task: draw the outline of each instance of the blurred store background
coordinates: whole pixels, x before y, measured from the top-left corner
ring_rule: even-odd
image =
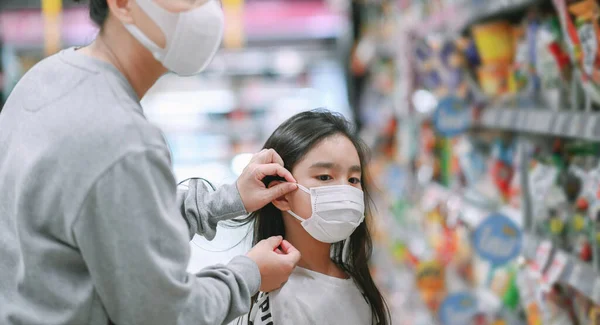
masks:
[[[166,74],[142,101],[147,117],[162,128],[172,150],[176,178],[203,177],[216,184],[232,182],[278,124],[299,111],[323,107],[339,112],[356,123],[358,131],[374,153],[369,168],[376,181],[375,250],[372,269],[393,311],[393,325],[513,325],[592,325],[600,320],[600,89],[600,0],[221,0],[228,20],[223,48],[204,74],[186,79]],[[0,85],[4,100],[20,77],[38,61],[62,48],[91,43],[97,31],[87,16],[87,9],[68,0],[0,0]],[[226,260],[249,249],[248,229],[223,228],[212,243],[196,237],[192,243],[191,271]]]

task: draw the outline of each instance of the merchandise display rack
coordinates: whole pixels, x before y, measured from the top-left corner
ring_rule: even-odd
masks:
[[[562,30],[553,42],[567,45],[569,36],[561,33],[567,19],[572,19],[577,29],[586,18],[559,17],[561,0],[504,0],[487,1],[461,0],[430,3],[421,1],[401,1],[399,22],[394,38],[401,49],[394,56],[396,85],[393,94],[395,125],[391,128],[379,126],[381,137],[394,133],[393,148],[388,150],[388,161],[380,176],[388,179],[386,187],[391,193],[387,205],[399,226],[411,230],[402,232],[388,224],[387,229],[396,235],[388,239],[396,263],[409,266],[428,313],[441,325],[476,324],[588,325],[600,309],[600,263],[585,259],[569,228],[580,207],[570,198],[563,208],[568,217],[560,226],[561,234],[555,235],[555,204],[561,201],[549,193],[540,206],[539,187],[531,178],[539,171],[533,166],[547,164],[563,177],[574,167],[591,163],[585,159],[598,159],[588,151],[600,143],[600,112],[590,92],[590,77],[582,77],[584,70],[570,53],[571,47],[563,45],[567,60],[556,54],[554,58],[573,69],[569,82],[563,81],[567,97],[561,97],[555,106],[543,104],[547,89],[532,81],[530,73],[541,79],[549,75],[533,64],[516,75],[524,55],[516,51],[543,27],[552,32]],[[481,232],[498,215],[503,217],[504,226],[513,225],[519,234],[519,248],[510,261],[497,264],[481,253]],[[445,315],[448,300],[458,293],[471,293],[486,314],[482,317],[475,311],[473,320],[455,323]],[[445,286],[441,291],[435,278],[423,279],[423,268],[432,258],[441,259],[446,275]],[[473,270],[465,272],[461,267],[461,247],[453,251],[455,245],[471,245]],[[597,204],[590,201],[583,232],[592,243],[592,229],[599,221],[590,207]],[[574,0],[567,4],[580,3],[578,8],[569,8],[570,15],[589,13],[598,1]],[[506,88],[502,93],[492,93],[500,83],[498,75],[490,77],[503,64],[510,65],[503,80]],[[476,151],[484,158],[480,165],[464,165],[464,161],[477,158],[466,155]],[[557,176],[545,186],[568,191],[561,178]],[[456,69],[453,48],[469,63]],[[464,78],[472,93],[465,95],[455,79]],[[490,66],[490,56],[510,51],[510,63],[498,56]],[[523,78],[541,89],[536,92],[517,83]],[[481,60],[476,66],[470,56],[476,47]],[[468,244],[457,244],[451,236],[466,236]],[[512,274],[513,280],[495,282],[504,274]],[[408,206],[417,217],[406,217],[406,209],[397,206]],[[581,97],[585,96],[585,106],[567,95]],[[507,33],[513,42],[509,47],[503,43]],[[510,298],[510,290],[517,291],[518,302]],[[432,296],[432,285],[441,292],[439,297]],[[394,169],[402,170],[401,176],[391,176]],[[460,211],[454,221],[450,208]],[[447,97],[462,97],[458,100],[443,102]],[[441,130],[446,127],[459,125],[458,129]],[[591,47],[586,43],[581,51],[589,51]],[[502,34],[502,28],[510,28],[511,32]],[[448,108],[469,106],[469,110]],[[417,130],[405,130],[412,123]],[[402,187],[405,192],[399,192],[394,187]],[[414,246],[414,241],[427,243]],[[589,182],[579,174],[581,182]],[[423,42],[431,46],[424,50]]]

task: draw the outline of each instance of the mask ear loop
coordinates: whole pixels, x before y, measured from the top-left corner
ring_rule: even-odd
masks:
[[[303,222],[308,219],[305,219],[301,218],[301,217],[292,211],[290,210],[286,211],[292,216],[301,222]],[[299,184],[297,184],[298,188],[303,191],[309,194],[311,193],[309,189]]]
[[[306,220],[302,218],[298,215],[292,211],[290,210],[288,210],[287,213],[288,213],[295,218],[301,222],[305,221]]]

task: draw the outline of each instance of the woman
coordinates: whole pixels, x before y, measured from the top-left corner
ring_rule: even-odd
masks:
[[[222,324],[248,312],[251,296],[260,290],[274,290],[285,282],[299,258],[299,252],[277,236],[257,244],[247,255],[233,259],[227,266],[210,267],[196,274],[187,274],[186,269],[190,257],[189,240],[196,232],[212,240],[218,222],[257,210],[273,199],[296,189],[295,181],[274,151],[266,149],[256,156],[235,184],[223,186],[211,195],[200,181],[189,182],[189,190],[177,192],[168,148],[160,131],[145,119],[139,100],[161,75],[170,70],[181,75],[197,74],[209,62],[219,45],[223,28],[223,16],[217,3],[188,0],[91,0],[90,15],[102,30],[89,47],[66,50],[41,62],[25,75],[13,91],[0,116],[0,318],[0,324],[65,325],[150,324]],[[274,189],[267,189],[261,180],[268,175],[279,175],[289,182]],[[281,246],[279,254],[273,251]]]
[[[281,125],[265,143],[265,148],[272,148],[279,152],[286,168],[291,171],[300,189],[277,199],[249,216],[244,222],[254,222],[254,243],[272,236],[282,236],[302,253],[301,259],[288,281],[281,289],[261,293],[250,314],[249,323],[254,325],[331,324],[349,325],[390,324],[389,313],[386,303],[372,279],[368,266],[372,246],[368,223],[369,207],[368,180],[365,176],[366,156],[365,146],[352,132],[348,122],[342,117],[326,111],[313,111],[298,114]],[[282,180],[268,179],[268,187],[277,186]]]

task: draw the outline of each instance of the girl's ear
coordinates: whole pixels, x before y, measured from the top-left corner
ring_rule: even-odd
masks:
[[[112,14],[119,20],[124,23],[130,24],[134,22],[132,15],[131,8],[133,1],[127,0],[107,0],[107,4]]]
[[[272,201],[272,204],[277,208],[282,211],[287,211],[291,209],[290,205],[286,196],[282,196]],[[269,182],[268,188],[270,188],[282,183],[282,181],[276,180]]]

